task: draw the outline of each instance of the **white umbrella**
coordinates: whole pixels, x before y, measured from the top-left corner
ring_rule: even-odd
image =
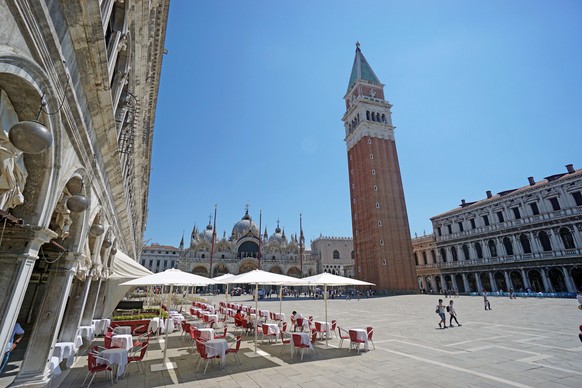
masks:
[[[164,285],[170,286],[169,298],[171,297],[174,286],[205,286],[216,283],[212,279],[189,273],[184,272],[177,269],[171,268],[163,272],[157,273],[123,283],[120,285],[137,286]],[[166,326],[164,353],[162,365],[152,365],[152,371],[157,370],[175,369],[174,363],[168,363],[167,356],[167,345],[168,331]]]
[[[254,270],[222,280],[224,283],[231,284],[255,284],[255,300],[257,316],[259,315],[258,304],[258,285],[294,285],[303,284],[302,279],[292,277],[260,270]],[[254,353],[257,353],[257,326],[255,323],[255,344]]]
[[[308,285],[324,285],[325,318],[325,322],[328,322],[327,305],[327,286],[344,286],[348,285],[357,286],[375,285],[375,284],[359,280],[323,272],[325,273],[323,273],[309,277],[298,279]],[[328,347],[328,337],[326,334],[326,347]]]
[[[235,276],[236,275],[228,273],[211,279],[217,284],[226,284],[226,288],[225,295],[226,301],[228,304],[228,286],[229,284],[224,282],[225,279],[228,279]]]

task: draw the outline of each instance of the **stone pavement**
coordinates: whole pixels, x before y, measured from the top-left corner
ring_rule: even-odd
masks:
[[[245,354],[255,350],[251,336],[244,337],[240,352],[241,366],[230,357],[223,370],[210,364],[205,375],[195,372],[196,355],[188,351],[189,341],[182,339],[179,332],[170,335],[169,359],[179,366],[173,371],[151,372],[151,365],[160,363],[162,356],[157,340],[153,340],[145,360],[146,374],[138,372],[136,365],[130,365],[129,374],[114,385],[119,388],[176,386],[187,387],[330,387],[338,386],[443,387],[497,387],[504,386],[527,387],[580,387],[582,379],[582,344],[578,338],[578,327],[582,322],[582,314],[575,299],[549,299],[490,297],[492,311],[484,311],[482,297],[461,296],[453,299],[462,326],[440,330],[437,324],[439,317],[434,311],[439,296],[423,295],[353,299],[354,300],[330,300],[328,304],[328,320],[337,319],[339,327],[352,328],[374,327],[374,349],[370,343],[370,351],[359,353],[347,351],[348,341],[338,350],[338,339],[330,340],[331,349],[324,349],[324,343],[319,342],[317,355],[306,354],[302,362],[297,356],[291,358],[288,346],[258,343],[259,357],[250,357]],[[324,321],[324,301],[309,299],[286,299],[281,306],[287,317],[294,310]],[[53,382],[52,387],[79,387],[86,373],[86,357],[78,357],[74,366]],[[259,301],[259,308],[279,312],[279,300]],[[111,387],[104,374],[98,374],[93,383],[93,387]],[[255,305],[247,295],[230,299],[248,305]],[[218,296],[211,301],[217,304],[224,296]]]

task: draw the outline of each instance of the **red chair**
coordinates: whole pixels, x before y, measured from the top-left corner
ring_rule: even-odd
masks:
[[[291,339],[289,336],[286,340],[285,335],[286,333],[287,332],[282,330],[280,333],[281,339],[281,341],[283,345],[281,348],[281,352],[279,353],[282,353],[285,347],[285,345],[289,345],[291,343]],[[293,352],[293,349],[291,349],[291,352]],[[293,356],[293,353],[290,355]]]
[[[310,344],[303,344],[302,342],[302,338],[300,335],[294,334],[293,333],[292,337],[294,349],[300,349],[301,351],[301,359],[302,361],[305,349],[310,349],[312,345]]]
[[[351,351],[352,348],[356,348],[358,355],[360,351],[360,344],[364,343],[367,341],[358,338],[357,334],[359,333],[350,329],[349,333],[350,341],[350,346],[349,350]]]
[[[339,349],[341,349],[342,345],[344,340],[349,339],[350,339],[350,336],[348,332],[340,327],[337,328],[340,341],[339,344]]]
[[[190,331],[190,337],[192,341],[192,348],[194,348],[196,341],[200,339],[201,335],[201,332],[194,326],[190,326],[189,333]]]
[[[143,345],[147,345],[149,342],[150,337],[152,333],[152,331],[150,331],[148,332],[143,334],[136,339],[133,343],[133,347],[142,347]]]
[[[311,329],[313,325],[314,319],[314,317],[313,316],[309,316],[308,319],[309,328]]]
[[[147,325],[142,325],[135,327],[132,331],[132,335],[136,335],[140,333],[147,333]]]
[[[312,331],[311,344],[312,345],[311,349],[317,354],[317,346],[316,348],[315,343],[317,339],[317,331]]]
[[[238,361],[239,365],[241,364],[240,357],[239,359],[238,352],[240,348],[241,341],[241,337],[240,335],[236,337],[236,341],[226,350],[226,355],[231,354],[233,354],[236,360]]]
[[[296,322],[295,324],[294,331],[296,331],[296,328],[299,327],[301,328],[300,331],[303,331],[304,318],[297,318],[295,322]]]
[[[82,387],[87,379],[91,374],[92,376],[89,382],[88,387],[90,386],[96,374],[103,371],[107,372],[108,377],[113,385],[113,380],[112,369],[107,359],[102,358],[98,356],[93,352],[88,352],[88,373],[82,383]]]
[[[200,357],[197,363],[197,365],[196,372],[197,372],[200,365],[199,365],[202,360],[206,360],[206,364],[203,375],[206,371],[210,360],[219,359],[220,357],[218,354],[214,356],[209,356],[207,352],[207,347],[206,343],[202,341],[197,339],[196,342],[196,348],[198,353]]]
[[[264,324],[262,326],[262,339],[264,343],[264,337],[267,336],[269,340],[269,345],[271,342],[271,337],[274,337],[276,342],[277,333],[273,332],[268,329],[270,328],[268,325]]]
[[[128,357],[128,364],[124,373],[124,377],[128,370],[129,364],[132,362],[136,362],[138,366],[138,372],[140,369],[140,365],[143,372],[145,375],[145,368],[143,365],[143,358],[144,358],[147,351],[148,345],[148,343],[145,343],[144,345],[134,351],[131,356]]]
[[[321,323],[322,322],[315,322],[315,332],[320,334],[321,336],[322,341],[323,339],[323,335],[326,334],[327,336],[327,331]]]
[[[215,331],[214,335],[214,339],[222,339],[226,338],[227,334],[227,326],[224,326],[224,328],[223,333],[217,332]]]
[[[111,345],[113,332],[107,332],[104,337],[104,347],[108,349],[112,347]]]
[[[375,346],[373,340],[372,341],[373,332],[373,328],[371,327],[367,327],[367,332],[368,342],[371,342],[373,346],[373,347],[375,351]]]
[[[281,330],[283,332],[287,332],[287,322],[283,322]]]
[[[331,322],[331,326],[329,332],[330,332],[330,336],[335,336],[335,332],[337,327],[337,320],[332,320]]]
[[[191,325],[185,321],[182,321],[181,324],[182,331],[181,336],[182,337],[185,335],[189,335],[190,331],[190,327]]]
[[[234,322],[235,324],[235,329],[240,328],[241,332],[241,336],[243,333],[243,331],[246,332],[246,327],[245,322],[244,320],[239,318],[235,318]]]

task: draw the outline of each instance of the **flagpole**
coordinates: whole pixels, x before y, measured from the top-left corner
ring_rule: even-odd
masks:
[[[258,237],[259,241],[258,246],[258,268],[260,271],[261,267],[261,237],[262,219],[262,210],[260,210],[259,229]]]
[[[300,237],[299,241],[300,245],[300,267],[301,279],[303,276],[303,240],[304,240],[302,228],[302,215],[300,212]]]
[[[216,218],[217,210],[217,206],[215,203],[214,216],[214,222],[213,229],[211,246],[210,261],[210,273],[209,277],[211,278],[213,277],[212,268],[213,255],[215,242],[216,236]]]

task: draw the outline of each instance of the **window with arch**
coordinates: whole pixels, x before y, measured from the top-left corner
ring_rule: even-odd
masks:
[[[378,190],[378,188],[375,184],[373,187],[373,191],[377,192]]]
[[[454,262],[458,261],[457,251],[455,247],[453,247],[455,246],[451,247],[451,251],[452,259]]]
[[[353,262],[354,258],[354,251],[351,251],[351,259]]]
[[[465,261],[470,259],[470,255],[469,248],[467,244],[463,244],[462,247],[463,252]]]
[[[432,262],[436,264],[437,262],[437,260],[435,250],[431,250],[431,252]]]
[[[417,253],[415,251],[414,256],[416,266],[420,265],[419,264]]]
[[[561,239],[565,249],[576,249],[573,237],[571,232],[568,228],[564,227],[559,230],[560,237]]]
[[[441,248],[440,251],[441,256],[442,260],[442,262],[447,262],[447,256],[445,248]]]
[[[513,246],[510,238],[506,236],[506,237],[503,238],[503,244],[507,255],[511,256],[514,255]]]
[[[491,257],[497,257],[497,249],[495,243],[496,242],[492,239],[488,240],[488,246],[490,253]]]
[[[372,144],[372,139],[368,139],[368,144]]]
[[[333,253],[333,259],[339,260],[340,258],[340,254],[338,250],[334,250]]]
[[[373,160],[374,158],[373,154],[370,154],[370,159]]]
[[[385,114],[382,114],[381,118],[381,122],[384,123],[386,123],[386,119]]]
[[[475,249],[477,256],[477,258],[482,259],[483,257],[483,253],[481,245],[479,242],[475,242]]]
[[[546,252],[552,250],[551,243],[548,234],[544,231],[540,231],[538,234],[538,238],[542,246],[542,250]]]
[[[370,120],[370,111],[366,111],[366,118],[369,122]]]
[[[382,264],[383,266],[387,266],[387,262],[385,258],[382,259]]]
[[[426,251],[424,251],[422,252],[423,258],[423,262],[425,265],[428,264],[427,258]]]
[[[522,249],[525,254],[531,254],[532,252],[530,242],[528,237],[526,234],[522,233],[520,236],[520,242]]]

